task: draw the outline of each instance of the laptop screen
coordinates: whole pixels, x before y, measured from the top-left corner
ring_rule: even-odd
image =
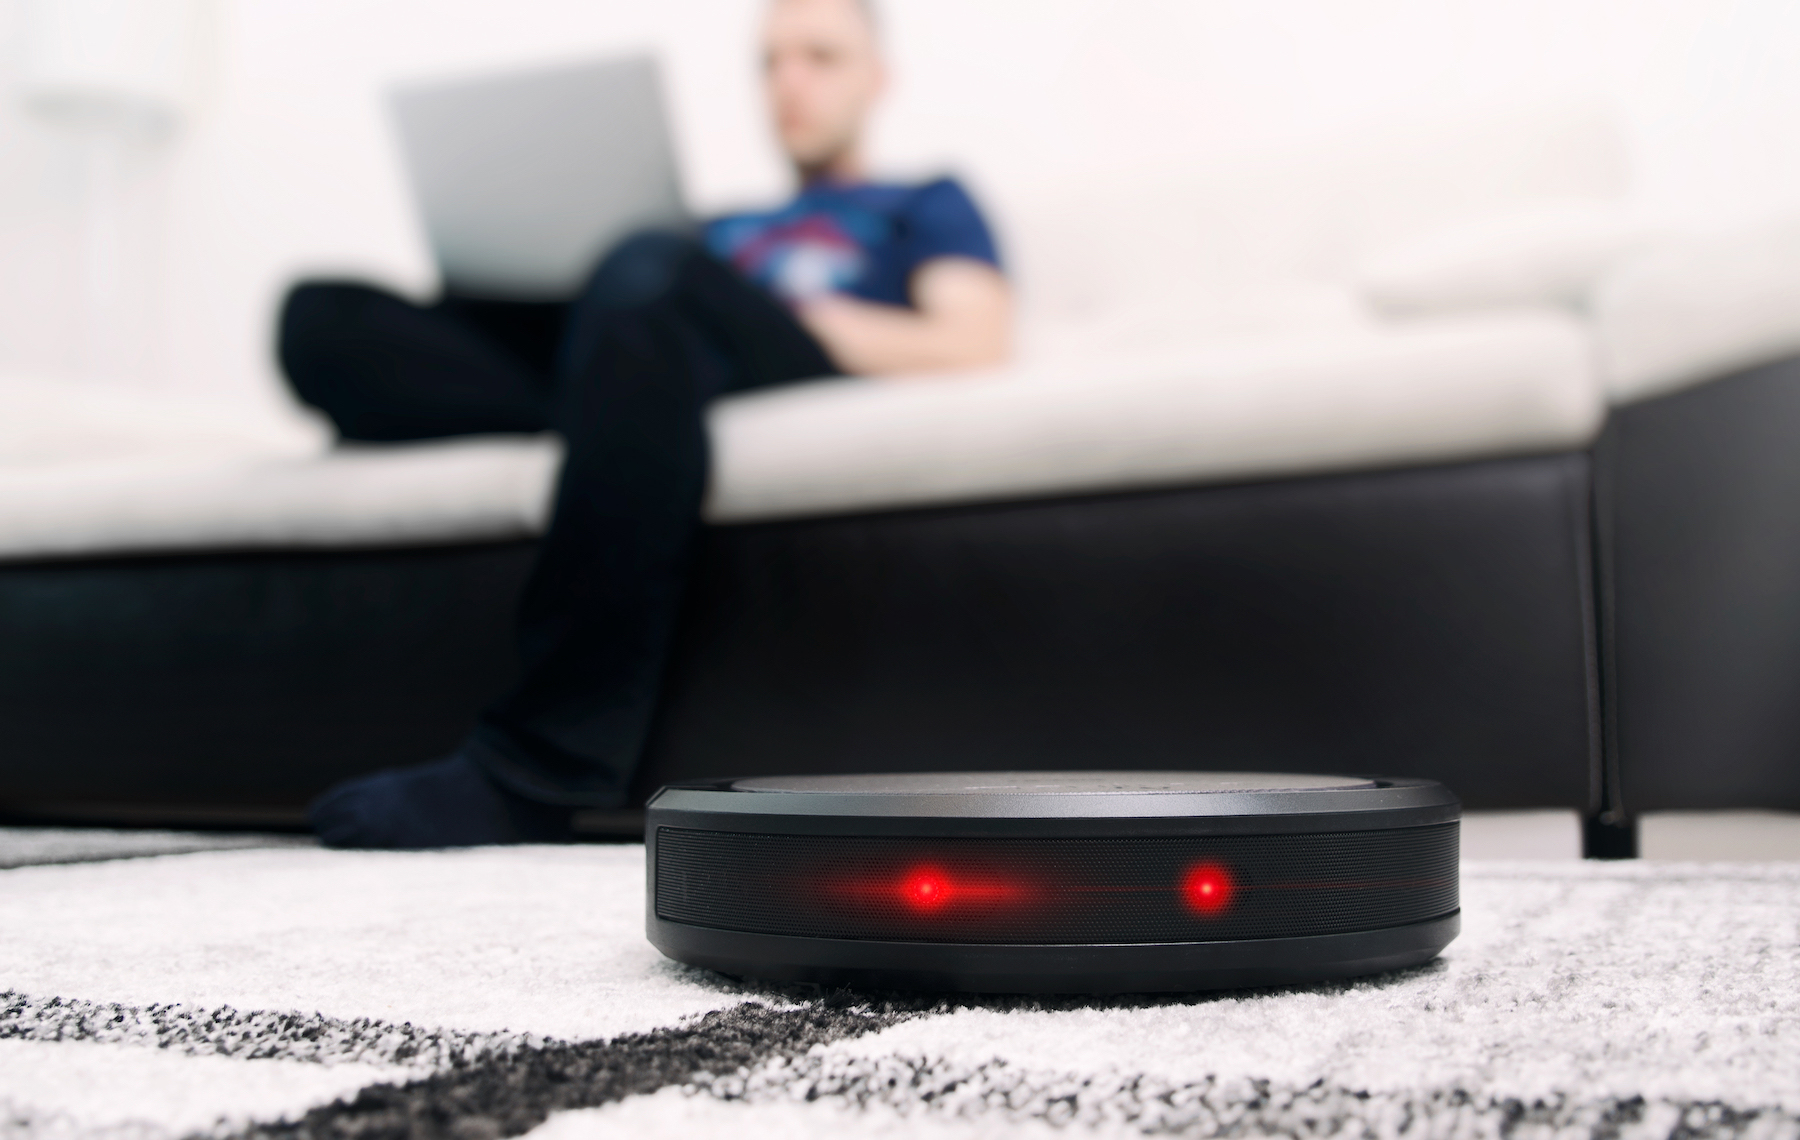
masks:
[[[417,205],[447,288],[462,294],[527,301],[572,297],[605,250],[631,231],[649,227],[682,228],[689,224],[654,58],[633,57],[411,86],[392,92],[391,105]]]

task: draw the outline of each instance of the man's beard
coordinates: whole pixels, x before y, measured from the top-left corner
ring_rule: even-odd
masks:
[[[847,132],[809,150],[807,154],[801,155],[790,152],[790,160],[803,182],[812,182],[829,175],[843,164],[845,160],[855,152],[859,140],[857,132]]]

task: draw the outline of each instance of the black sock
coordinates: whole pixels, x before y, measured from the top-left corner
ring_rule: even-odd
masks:
[[[571,808],[533,802],[498,785],[475,763],[458,752],[443,760],[407,768],[386,770],[340,784],[320,796],[309,808],[309,819],[322,842],[328,847],[414,849],[534,842],[567,842],[571,837]]]

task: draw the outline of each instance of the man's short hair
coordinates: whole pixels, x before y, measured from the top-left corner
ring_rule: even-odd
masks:
[[[883,26],[876,0],[851,0],[863,14],[872,32],[879,38]],[[773,0],[774,4],[781,0]]]

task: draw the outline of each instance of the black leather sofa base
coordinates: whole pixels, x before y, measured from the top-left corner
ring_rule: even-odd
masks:
[[[1598,744],[1591,631],[1587,459],[1577,454],[1376,473],[718,528],[708,532],[659,726],[636,788],[640,797],[669,779],[763,772],[1040,768],[1228,768],[1372,772],[1442,779],[1472,807],[1589,806]]]
[[[511,610],[535,553],[534,542],[407,550],[210,554],[8,564],[0,573],[0,809],[66,818],[299,824],[305,802],[335,780],[389,765],[429,759],[456,746],[479,708],[512,676]]]
[[[635,790],[640,799],[665,779],[734,773],[936,768],[1213,767],[1371,771],[1443,779],[1473,808],[1592,805],[1598,768],[1586,456],[1558,455],[1376,473],[711,528],[706,532],[660,721]],[[0,565],[0,810],[231,820],[288,819],[315,792],[352,773],[442,754],[511,675],[510,614],[533,547],[516,543],[412,550],[192,555]]]
[[[1603,500],[1611,502],[1609,554],[1618,694],[1616,730],[1626,807],[1633,811],[1743,807],[1800,810],[1800,474],[1800,360],[1789,360],[1616,410],[1598,449]]]

